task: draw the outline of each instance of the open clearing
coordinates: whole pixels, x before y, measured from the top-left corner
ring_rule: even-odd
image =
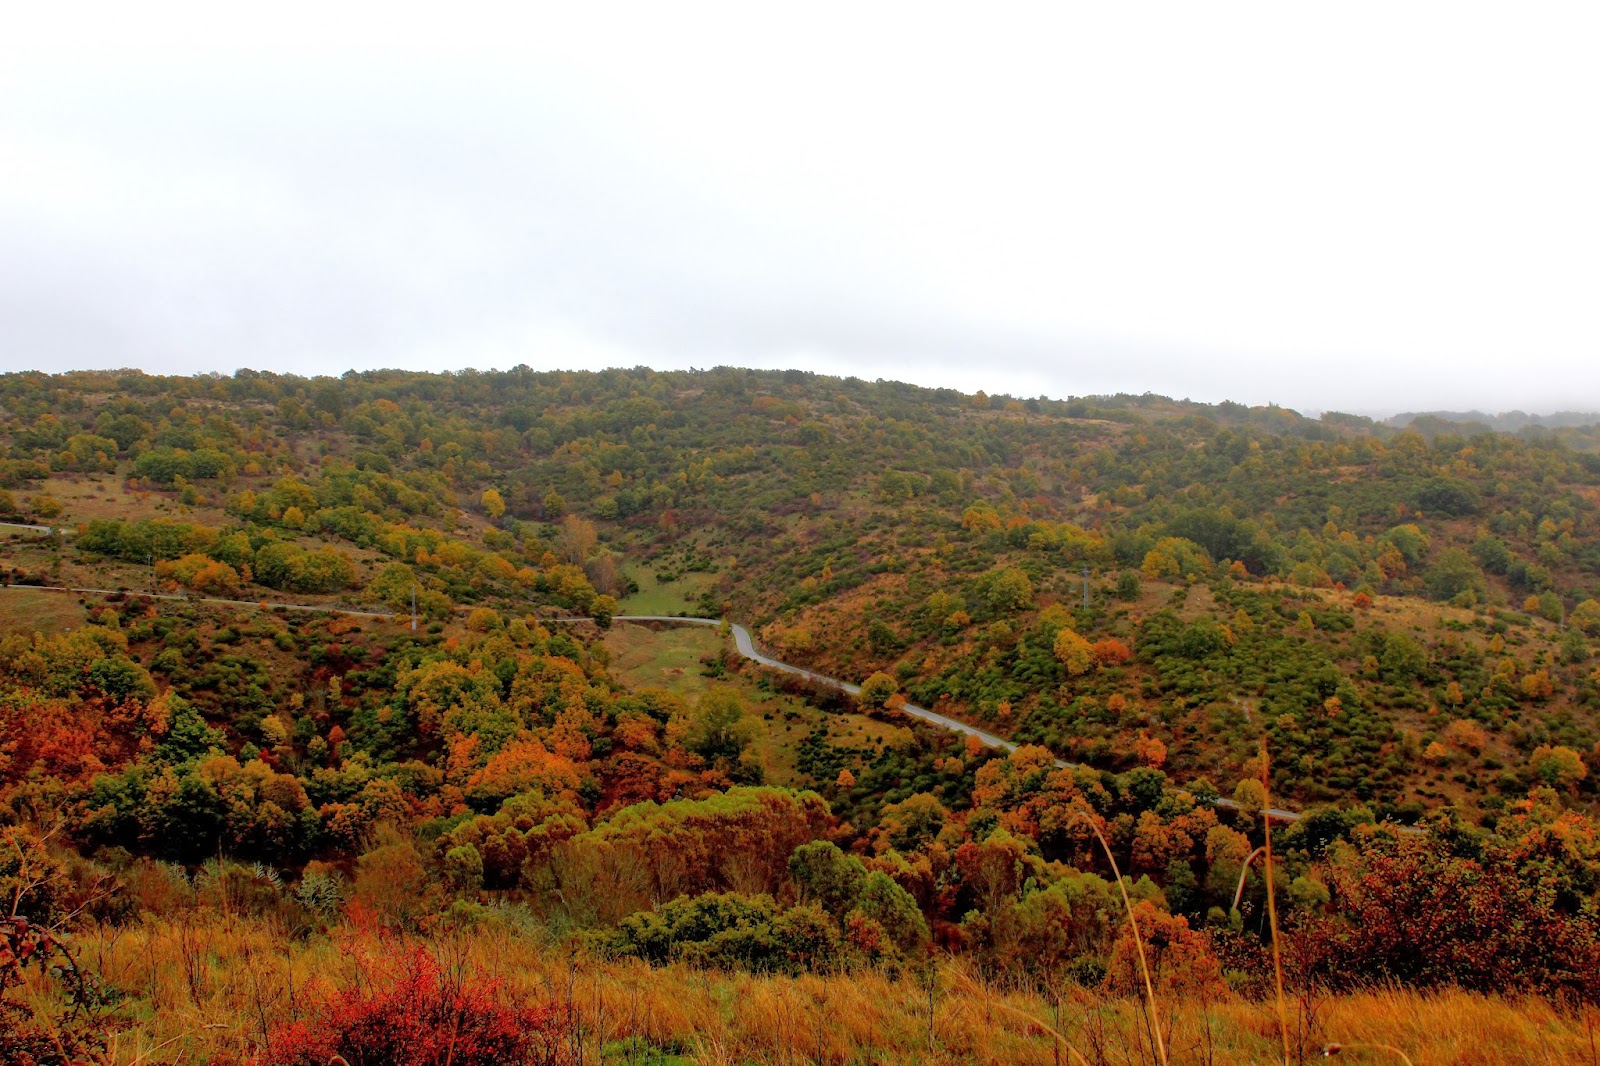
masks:
[[[617,622],[606,634],[603,643],[611,656],[610,673],[632,687],[657,687],[666,689],[692,703],[713,681],[702,674],[701,657],[718,655],[725,641],[713,628],[697,626],[670,626],[657,630],[638,625]]]
[[[227,524],[230,519],[220,507],[212,505],[188,506],[179,503],[168,494],[159,491],[129,490],[120,477],[109,475],[58,475],[40,482],[36,491],[54,497],[63,505],[63,514],[52,522],[68,525],[102,519],[140,520],[160,518],[218,526]]]
[[[706,674],[701,658],[720,653],[725,640],[711,627],[665,626],[659,629],[619,622],[605,635],[604,645],[611,656],[610,674],[630,687],[659,687],[674,693],[691,706],[710,686],[731,686],[741,697],[752,732],[750,750],[764,769],[768,783],[786,786],[810,785],[798,772],[796,762],[800,740],[817,728],[825,726],[830,743],[847,747],[879,749],[911,742],[911,730],[855,714],[827,714],[797,698],[766,690],[757,682],[754,670],[717,679]]]
[[[712,584],[712,575],[701,572],[685,573],[670,583],[660,583],[652,570],[640,566],[629,572],[639,591],[621,600],[618,613],[668,615],[697,613],[699,595]]]
[[[88,615],[75,595],[35,589],[24,586],[0,586],[0,632],[31,631],[54,633],[86,624]]]

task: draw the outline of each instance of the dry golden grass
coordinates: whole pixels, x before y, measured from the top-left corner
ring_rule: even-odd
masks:
[[[909,726],[876,720],[860,714],[840,713],[828,717],[829,741],[852,746],[897,747],[909,745],[915,741],[915,735]]]
[[[82,556],[73,548],[69,537],[61,550],[54,550],[45,539],[30,536],[11,540],[0,555],[0,564],[47,578],[49,583],[73,587],[151,591],[155,585],[152,570],[147,566],[139,566],[115,560]]]
[[[77,596],[19,586],[0,586],[0,632],[33,632],[54,633],[80,626],[87,622],[87,614]]]
[[[713,973],[676,966],[657,969],[633,960],[601,962],[505,930],[481,930],[419,941],[345,929],[306,941],[292,939],[266,922],[212,915],[191,924],[155,921],[121,930],[88,931],[77,938],[83,961],[128,994],[109,1031],[109,1064],[196,1063],[249,1056],[273,1026],[308,1013],[323,989],[383,981],[409,950],[432,952],[447,970],[498,977],[511,997],[562,1004],[582,1023],[587,1062],[601,1062],[600,1047],[634,1035],[703,1063],[777,1064],[822,1063],[1029,1064],[1150,1062],[1148,1041],[1141,1041],[1144,1006],[1138,999],[1109,999],[1074,985],[1058,1001],[991,983],[959,962],[944,959],[923,973],[779,977]],[[1462,1066],[1596,1062],[1592,1032],[1581,1016],[1561,1013],[1540,1002],[1506,1000],[1454,991],[1427,994],[1383,990],[1326,999],[1316,1005],[1317,1029],[1297,1042],[1296,1061],[1320,1058],[1322,1044],[1336,1040],[1351,1046],[1340,1058],[1349,1062],[1400,1062],[1390,1053],[1354,1045],[1393,1045],[1421,1066]],[[1161,1003],[1171,1062],[1262,1066],[1283,1061],[1279,1027],[1273,1003],[1233,999]],[[28,989],[39,1005],[54,992],[36,985]]]
[[[634,687],[660,687],[691,701],[704,692],[713,682],[701,673],[700,658],[720,654],[726,641],[712,627],[672,626],[653,628],[625,623],[618,623],[604,634],[602,643],[611,657],[608,669],[612,676]]]
[[[120,519],[129,521],[147,518],[166,518],[217,526],[226,524],[231,520],[220,507],[212,505],[188,507],[178,503],[170,493],[137,490],[129,491],[121,477],[107,474],[57,475],[38,483],[37,492],[54,497],[64,506],[63,515],[54,521],[61,524],[73,524],[99,519]]]

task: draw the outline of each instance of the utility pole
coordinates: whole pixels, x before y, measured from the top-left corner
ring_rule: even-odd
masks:
[[[1084,566],[1081,572],[1083,583],[1083,608],[1085,611],[1089,610],[1090,604],[1090,590],[1089,581],[1091,573],[1089,567]]]
[[[411,592],[412,605],[411,614],[411,630],[414,634],[417,629],[417,587],[414,582]]]

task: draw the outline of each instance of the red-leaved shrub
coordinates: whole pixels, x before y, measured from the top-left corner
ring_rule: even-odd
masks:
[[[431,957],[420,951],[407,958],[392,980],[375,982],[370,989],[348,988],[327,998],[317,1018],[280,1027],[270,1037],[267,1050],[257,1061],[260,1066],[324,1066],[340,1057],[351,1066],[560,1066],[563,1026],[555,1007],[514,1007],[502,1001],[497,983],[449,979]]]

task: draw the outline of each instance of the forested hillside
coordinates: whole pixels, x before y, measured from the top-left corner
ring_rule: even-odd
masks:
[[[327,1062],[404,1016],[422,1053],[370,1051],[384,1062],[875,1061],[1091,1061],[1278,1061],[1280,1006],[1297,1056],[1361,1037],[1481,1062],[1415,1023],[1435,996],[1467,996],[1458,1013],[1520,1042],[1536,1008],[1473,996],[1514,992],[1542,997],[1540,1033],[1576,1056],[1600,992],[1600,519],[1600,426],[1527,427],[1512,435],[1423,417],[1404,430],[1363,418],[1136,396],[1024,400],[788,371],[543,373],[152,376],[135,373],[0,376],[0,670],[1,1060]],[[694,1025],[666,1017],[697,980],[761,995],[848,999],[877,981],[900,1012],[846,1045],[797,1023],[755,1036],[721,992]],[[862,685],[860,698],[756,667],[716,635],[615,621],[637,614],[693,614],[746,624],[774,657]],[[1019,742],[1009,755],[906,718],[907,701]],[[1415,1000],[1367,1013],[1345,1008],[1378,987]],[[1275,825],[1268,854],[1262,807],[1305,812]]]

